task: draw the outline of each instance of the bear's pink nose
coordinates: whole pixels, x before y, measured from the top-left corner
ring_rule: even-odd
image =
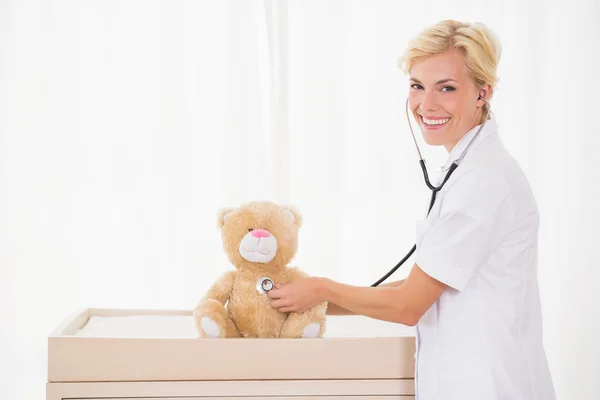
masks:
[[[259,238],[263,238],[270,237],[271,235],[267,230],[261,229],[254,229],[252,232],[252,236]]]

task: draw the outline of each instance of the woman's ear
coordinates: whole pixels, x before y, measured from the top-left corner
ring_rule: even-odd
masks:
[[[484,86],[479,89],[479,95],[477,101],[477,105],[478,107],[482,107],[487,103],[483,100],[485,100],[489,102],[490,97],[491,99],[492,91],[492,86],[488,84]]]
[[[224,225],[231,212],[235,210],[235,208],[231,207],[226,207],[228,208],[223,208],[218,212],[217,225],[220,230]]]

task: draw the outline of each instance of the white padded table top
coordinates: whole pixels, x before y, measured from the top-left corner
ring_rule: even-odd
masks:
[[[324,339],[289,340],[274,338],[256,340],[251,338],[198,340],[191,310],[160,310],[94,309],[90,308],[78,311],[64,320],[48,338],[48,382],[115,382],[241,380],[376,379],[401,380],[414,378],[415,329],[411,327],[361,316],[327,316],[327,329]],[[282,368],[280,363],[262,363],[259,368],[248,368],[256,360],[262,359],[265,354],[275,354],[283,360],[295,360]]]
[[[193,317],[188,315],[135,315],[131,316],[91,316],[86,325],[75,331],[74,336],[93,337],[136,338],[194,338],[198,337],[195,327]],[[327,316],[327,327],[324,337],[329,338],[389,337],[406,336],[414,335],[413,328],[398,324],[369,318],[361,316]]]

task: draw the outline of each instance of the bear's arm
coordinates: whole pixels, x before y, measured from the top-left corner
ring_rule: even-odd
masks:
[[[216,281],[213,284],[206,293],[203,298],[203,300],[212,299],[219,301],[223,305],[226,303],[230,296],[237,271],[229,271],[225,273]]]

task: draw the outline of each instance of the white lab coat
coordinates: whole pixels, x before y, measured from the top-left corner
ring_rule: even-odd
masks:
[[[519,166],[504,147],[498,134],[496,120],[490,119],[468,150],[467,154],[438,195],[435,204],[427,218],[417,223],[417,249],[415,262],[425,273],[450,286],[417,323],[416,380],[417,400],[555,400],[555,395],[542,340],[542,319],[537,277],[538,226],[539,220],[538,209],[527,179]],[[439,178],[440,183],[452,162],[461,155],[479,127],[474,127],[453,149]]]

